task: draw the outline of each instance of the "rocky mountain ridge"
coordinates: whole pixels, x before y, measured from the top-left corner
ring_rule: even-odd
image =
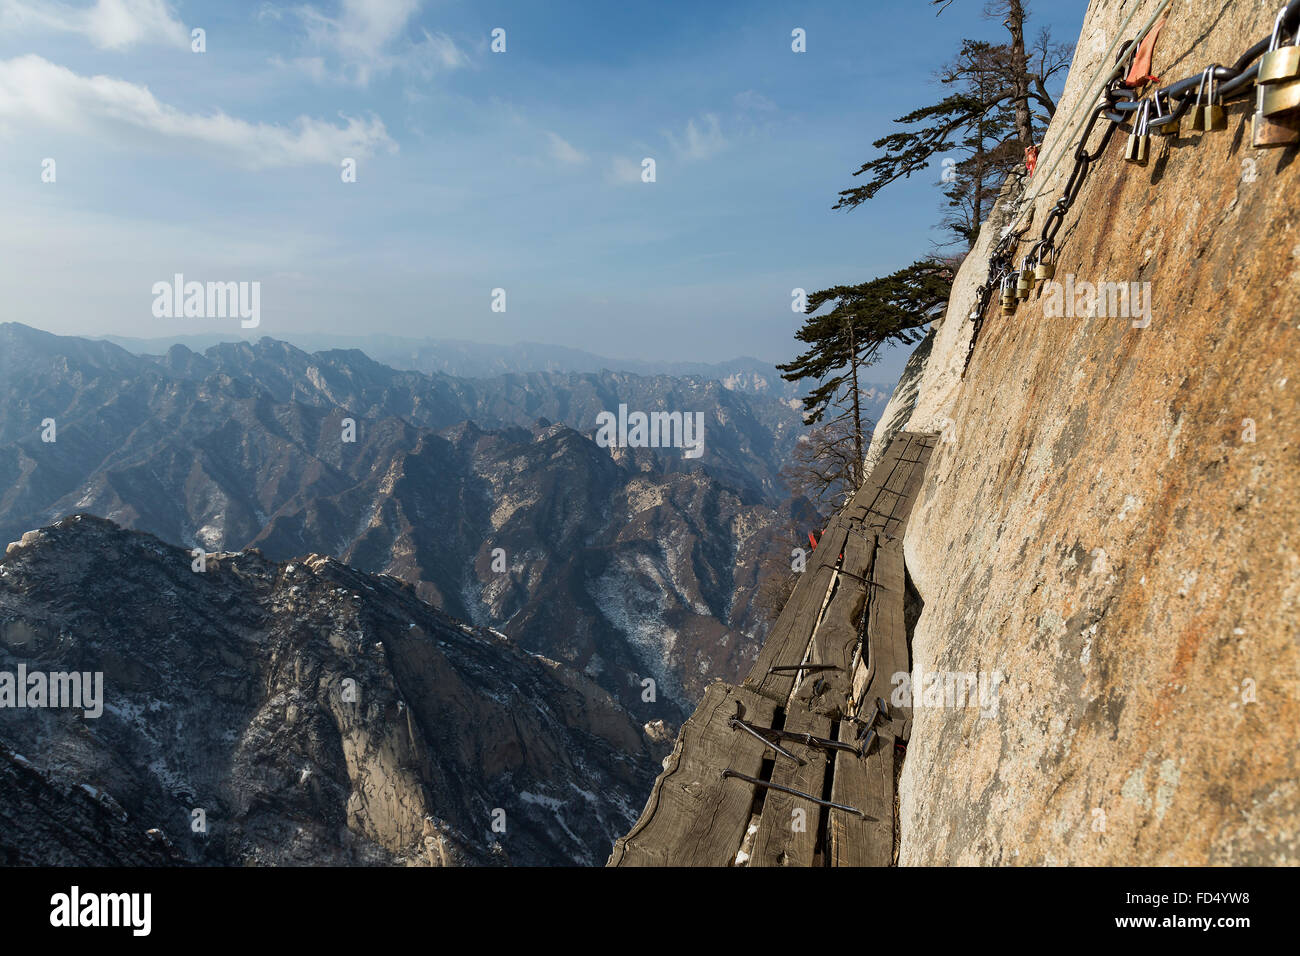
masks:
[[[656,747],[633,717],[590,681],[490,630],[457,621],[419,600],[412,587],[386,575],[367,575],[320,554],[276,564],[255,551],[207,554],[199,571],[190,552],[92,516],[76,515],[13,542],[0,562],[0,672],[102,672],[103,715],[89,719],[78,709],[0,707],[0,857],[8,862],[263,864],[542,864],[598,862],[632,818],[657,768]]]

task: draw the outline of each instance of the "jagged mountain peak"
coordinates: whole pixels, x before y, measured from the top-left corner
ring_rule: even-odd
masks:
[[[60,783],[110,795],[129,831],[162,830],[183,859],[194,863],[547,863],[596,861],[634,813],[640,790],[654,774],[654,754],[638,723],[592,682],[553,667],[489,629],[460,622],[419,600],[409,585],[389,576],[367,574],[320,553],[278,563],[253,550],[205,554],[198,570],[191,552],[94,516],[76,515],[24,535],[0,561],[0,671],[102,674],[102,716],[64,709],[0,710],[0,742]],[[198,808],[208,829],[198,834],[188,826]],[[583,785],[595,774],[605,783],[598,795]],[[504,810],[505,832],[492,829],[497,810]],[[106,843],[95,851],[118,859]]]

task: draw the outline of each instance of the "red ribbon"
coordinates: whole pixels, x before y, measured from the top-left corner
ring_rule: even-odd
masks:
[[[1132,64],[1124,82],[1125,86],[1129,88],[1136,88],[1147,82],[1159,82],[1159,78],[1150,74],[1154,50],[1158,37],[1167,17],[1162,17],[1153,26],[1140,43],[1134,57]]]

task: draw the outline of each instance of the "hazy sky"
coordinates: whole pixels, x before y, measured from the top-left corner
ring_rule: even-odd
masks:
[[[746,354],[775,362],[795,353],[791,290],[862,281],[898,268],[930,249],[941,200],[937,167],[850,213],[829,209],[893,119],[939,95],[932,74],[966,35],[1002,39],[1002,26],[982,19],[983,0],[957,0],[938,18],[928,1],[775,3],[698,0],[647,3],[330,0],[301,4],[143,0],[0,0],[0,288],[0,316],[61,333],[157,336],[239,330],[237,319],[155,318],[151,286],[182,272],[188,280],[261,282],[261,326],[247,334],[290,338],[297,330],[361,336],[370,331],[494,342],[536,341],[571,346],[610,356],[713,361]],[[1074,42],[1085,4],[1039,1],[1034,27],[1050,22],[1059,39]],[[655,158],[657,182],[640,181],[644,157]],[[341,162],[354,157],[358,181],[342,183]],[[806,30],[807,53],[791,52],[794,28]],[[506,312],[490,310],[493,288],[506,289]],[[205,30],[206,53],[191,52],[193,28]],[[494,28],[505,29],[506,52],[489,49]],[[54,159],[55,182],[42,182],[45,159]]]

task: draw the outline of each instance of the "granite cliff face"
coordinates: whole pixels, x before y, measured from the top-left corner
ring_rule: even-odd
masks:
[[[1093,167],[1058,240],[1057,281],[1150,283],[1150,324],[1131,314],[1045,315],[1052,288],[1044,285],[1008,317],[992,302],[964,379],[974,297],[1001,222],[1040,222],[1070,173],[1065,122],[1134,5],[1113,0],[1090,4],[1065,95],[1033,178],[1009,185],[994,222],[960,271],[952,300],[919,374],[897,395],[885,424],[941,435],[905,539],[906,566],[925,604],[913,637],[913,671],[999,674],[1001,692],[994,714],[937,701],[918,707],[900,786],[901,864],[1279,864],[1300,862],[1300,770],[1295,739],[1300,710],[1300,230],[1298,148],[1252,149],[1249,106],[1233,104],[1227,131],[1153,138],[1148,166],[1125,163],[1123,130]],[[1271,30],[1276,5],[1236,2],[1174,5],[1158,41],[1152,73],[1174,80],[1228,62]],[[1125,39],[1157,6],[1140,3]]]
[[[198,572],[189,552],[91,516],[73,516],[12,543],[0,563],[0,672],[102,672],[102,716],[86,717],[82,709],[0,709],[0,861],[30,864],[545,864],[598,862],[632,821],[657,769],[656,748],[635,719],[590,681],[488,629],[460,623],[419,600],[411,587],[385,575],[367,575],[320,554],[281,565],[254,552],[209,554]]]

